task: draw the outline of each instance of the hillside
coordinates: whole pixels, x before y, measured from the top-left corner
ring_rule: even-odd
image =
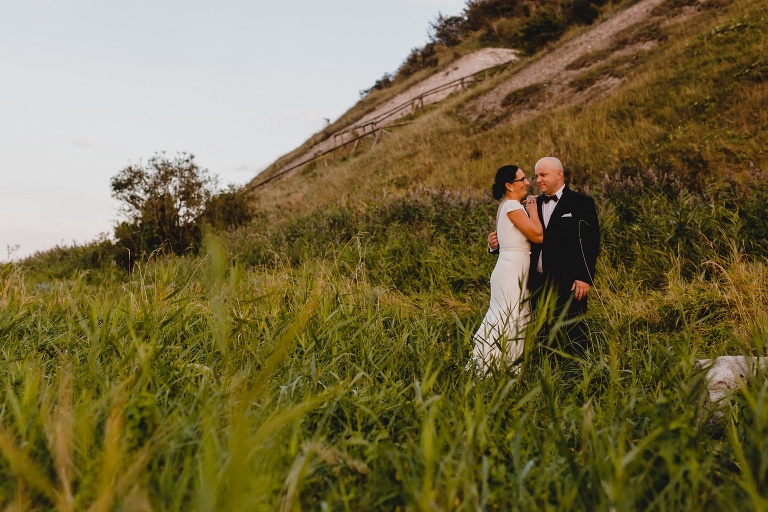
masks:
[[[742,168],[738,175],[766,167],[764,104],[765,63],[760,57],[765,44],[760,34],[760,10],[725,1],[713,2],[643,0],[617,12],[602,22],[572,30],[554,47],[524,59],[468,91],[410,116],[411,124],[391,129],[372,150],[373,135],[358,143],[353,153],[348,146],[294,171],[295,175],[259,189],[254,195],[256,203],[271,215],[302,202],[305,208],[335,204],[341,190],[343,197],[359,197],[355,180],[365,176],[383,193],[398,193],[418,186],[456,190],[480,191],[500,162],[514,162],[530,167],[540,154],[559,154],[569,167],[583,171],[579,179],[600,179],[603,175],[652,169],[678,173],[697,182],[734,165]],[[302,161],[294,157],[253,180],[251,187],[293,161]],[[418,155],[408,148],[420,147]],[[743,53],[744,43],[751,47]]]
[[[231,229],[202,228],[201,242],[177,256],[161,247],[131,266],[113,262],[126,250],[108,239],[0,266],[0,507],[4,510],[283,510],[575,510],[768,510],[768,377],[762,364],[768,351],[768,7],[763,0],[517,1],[470,1],[463,17],[439,19],[436,40],[412,52],[397,75],[374,88],[338,121],[274,164],[244,192],[229,191],[219,213],[250,205],[249,222]],[[467,370],[474,335],[489,305],[489,278],[496,262],[485,246],[498,206],[487,190],[499,165],[517,162],[530,176],[535,160],[548,153],[563,158],[573,187],[594,197],[600,220],[600,252],[587,315],[589,349],[583,358],[562,353],[541,336],[545,315],[533,314],[525,327],[523,357],[511,367],[500,365],[483,380]],[[477,79],[359,139],[280,175],[282,170],[328,141],[462,61],[517,45],[517,59],[473,76]],[[741,386],[714,401],[698,361],[728,354],[760,358]]]
[[[412,85],[392,98],[376,105],[354,123],[333,132],[324,140],[311,146],[292,158],[282,160],[279,166],[269,169],[265,176],[252,182],[250,187],[257,187],[278,176],[282,176],[306,163],[342,147],[359,137],[369,134],[378,138],[377,130],[390,127],[402,117],[416,112],[416,108],[439,102],[453,93],[460,92],[479,79],[475,75],[483,72],[488,73],[503,65],[518,60],[519,51],[496,48],[486,48],[475,51],[456,60],[443,69]],[[612,41],[619,33],[646,21],[654,16],[652,12],[663,0],[642,0],[573,38],[555,51],[549,52],[541,58],[517,70],[511,77],[490,91],[477,105],[478,111],[482,113],[508,106],[507,97],[512,94],[520,95],[528,87],[541,87],[567,71],[567,67],[592,54],[603,51],[603,58],[615,57],[619,49],[611,46]],[[621,54],[625,55],[648,48],[649,42],[640,41],[641,48],[621,48]],[[580,75],[577,65],[577,70],[565,74],[565,79]],[[554,96],[562,96],[561,89]]]

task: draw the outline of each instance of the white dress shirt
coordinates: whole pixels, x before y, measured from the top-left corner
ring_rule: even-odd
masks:
[[[542,219],[544,227],[547,227],[554,209],[556,208],[557,202],[551,200],[542,204]],[[539,257],[537,266],[537,270],[539,273],[543,273],[543,250]],[[565,184],[553,195],[557,197],[557,201],[559,202],[562,196],[565,186]]]

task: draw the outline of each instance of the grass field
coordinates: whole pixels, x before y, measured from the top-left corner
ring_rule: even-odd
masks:
[[[768,506],[768,380],[760,374],[722,403],[711,406],[696,360],[725,354],[765,356],[768,339],[768,205],[765,40],[768,12],[758,1],[724,1],[666,29],[664,40],[627,69],[622,87],[588,104],[565,108],[512,122],[504,117],[468,122],[472,95],[428,111],[372,149],[341,156],[258,192],[255,223],[231,234],[207,234],[201,255],[180,258],[158,255],[126,272],[102,258],[107,242],[56,251],[0,267],[0,505],[5,510],[505,510],[766,510]],[[519,373],[500,371],[481,381],[465,371],[474,332],[487,308],[489,277],[495,261],[484,246],[497,207],[485,191],[497,166],[513,160],[529,172],[537,156],[560,150],[576,187],[596,198],[603,232],[595,294],[590,300],[591,351],[585,360],[558,359],[537,343],[535,321],[527,334],[526,356]],[[686,9],[678,0],[665,8]]]
[[[768,500],[768,383],[760,378],[719,407],[707,407],[701,374],[692,369],[695,359],[725,354],[764,354],[768,333],[768,266],[765,243],[746,248],[741,240],[751,228],[736,210],[670,188],[668,197],[648,190],[624,201],[599,199],[605,237],[591,319],[593,350],[586,361],[561,360],[538,348],[529,332],[527,357],[520,374],[501,372],[479,382],[464,371],[474,332],[486,308],[488,276],[494,262],[481,243],[494,204],[443,192],[416,194],[379,207],[366,216],[343,210],[300,219],[271,236],[235,244],[209,234],[204,258],[153,260],[122,279],[28,282],[20,265],[5,265],[0,282],[3,399],[0,420],[0,498],[9,510],[390,510],[455,509],[700,510],[764,509]],[[665,209],[650,208],[664,200],[671,204]]]

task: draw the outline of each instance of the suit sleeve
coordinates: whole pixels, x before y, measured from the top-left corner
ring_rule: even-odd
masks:
[[[600,239],[600,229],[595,202],[591,197],[587,197],[584,203],[583,215],[579,222],[579,236],[582,253],[582,265],[583,273],[580,279],[591,284],[594,284],[595,271],[597,258],[599,253]]]

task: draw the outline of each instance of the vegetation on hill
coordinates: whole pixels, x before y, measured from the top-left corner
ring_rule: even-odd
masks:
[[[201,254],[178,257],[157,252],[128,271],[91,258],[99,244],[0,267],[0,386],[0,506],[10,510],[541,510],[764,510],[768,505],[768,381],[762,372],[720,404],[710,404],[695,360],[725,354],[765,355],[768,338],[768,153],[768,70],[765,59],[768,10],[763,3],[745,0],[700,3],[672,0],[663,4],[656,19],[625,33],[612,51],[583,58],[580,79],[554,95],[550,86],[527,90],[495,112],[477,112],[476,101],[510,76],[511,70],[468,94],[432,108],[370,147],[362,146],[263,187],[254,195],[254,221],[228,234],[204,234]],[[473,335],[488,304],[488,277],[495,261],[484,248],[496,207],[486,190],[498,165],[517,162],[527,171],[545,153],[563,157],[573,185],[597,199],[603,236],[595,294],[590,300],[592,351],[585,361],[556,358],[535,343],[536,321],[527,334],[526,358],[518,375],[501,371],[480,382],[464,371]],[[653,43],[633,53],[620,52],[652,36]],[[594,89],[605,81],[618,84],[610,89]]]
[[[38,280],[76,278],[87,270],[87,279],[92,280],[123,271],[131,272],[135,263],[145,261],[155,255],[194,255],[200,250],[203,229],[232,230],[250,221],[254,216],[247,199],[240,189],[232,185],[222,191],[218,187],[218,178],[196,164],[193,154],[181,153],[173,157],[158,152],[146,163],[132,164],[120,170],[111,180],[112,197],[120,201],[121,213],[124,218],[114,229],[114,242],[105,234],[90,244],[59,247],[37,253],[23,262],[29,274]]]
[[[470,48],[485,47],[507,47],[533,54],[559,39],[570,28],[581,25],[590,25],[604,12],[615,8],[614,4],[625,6],[634,3],[630,1],[590,0],[469,0],[460,14],[450,16],[438,15],[431,25],[430,40],[422,48],[414,48],[395,74],[386,74],[363,94],[388,88],[394,83],[404,80],[418,72],[438,66],[442,62]]]
[[[309,139],[300,147],[279,159],[261,174],[267,175],[321,141],[327,139],[340,130],[352,124],[374,108],[420,80],[445,67],[463,55],[484,47],[508,47],[532,54],[554,44],[570,29],[576,30],[592,23],[600,16],[622,7],[633,4],[638,0],[611,1],[607,0],[549,0],[541,1],[519,0],[469,0],[464,8],[458,15],[446,16],[439,14],[430,27],[430,40],[422,47],[414,48],[395,73],[387,72],[369,88],[360,92],[361,101],[337,120]]]
[[[576,187],[593,187],[605,180],[634,178],[649,170],[678,178],[696,193],[703,191],[710,180],[732,180],[749,189],[768,166],[768,98],[766,94],[765,39],[762,35],[766,25],[764,8],[755,2],[735,2],[728,8],[692,10],[671,0],[658,9],[657,15],[639,26],[630,27],[618,37],[610,51],[588,54],[576,64],[582,72],[563,84],[546,83],[520,91],[503,106],[503,98],[493,110],[477,110],[476,102],[514,75],[519,68],[508,70],[463,96],[429,109],[406,126],[391,129],[374,148],[361,142],[355,150],[341,150],[315,165],[307,165],[291,178],[271,183],[254,194],[255,205],[273,220],[294,216],[294,211],[313,211],[316,207],[349,202],[360,205],[419,187],[465,191],[474,197],[487,195],[489,177],[500,164],[514,162],[529,171],[538,158],[549,153],[559,156],[572,172]]]

